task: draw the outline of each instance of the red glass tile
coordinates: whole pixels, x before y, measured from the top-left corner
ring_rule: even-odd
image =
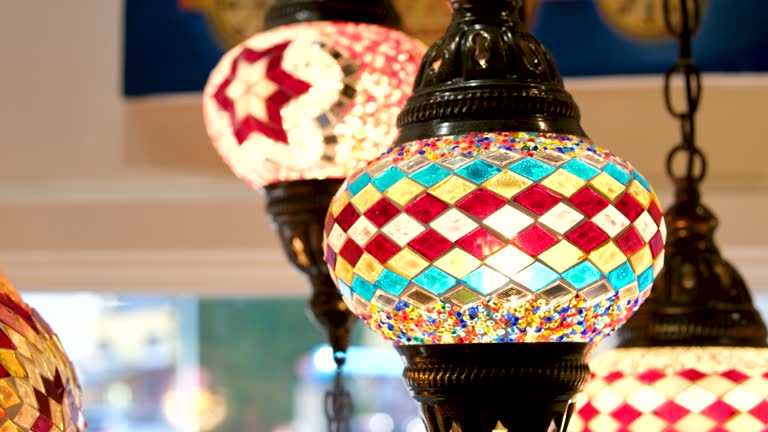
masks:
[[[632,225],[626,232],[616,239],[616,243],[620,250],[628,257],[629,257],[641,249],[645,244],[642,238],[635,228]]]
[[[611,412],[611,416],[621,424],[628,425],[635,421],[642,413],[627,403],[622,403],[618,408]]]
[[[481,227],[478,227],[460,239],[455,243],[460,246],[460,247],[477,258],[482,259],[493,253],[504,246],[506,243],[500,240]]]
[[[578,416],[586,423],[593,419],[599,412],[592,404],[588,402],[578,411]]]
[[[17,348],[10,338],[8,336],[4,331],[0,331],[0,348],[5,349],[7,349],[16,350]]]
[[[408,244],[412,249],[419,253],[427,259],[433,261],[453,246],[453,243],[432,229],[427,229]]]
[[[36,388],[34,389],[35,398],[38,404],[38,408],[40,415],[38,418],[38,421],[41,417],[50,418],[51,416],[50,402],[48,396]],[[50,429],[44,429],[43,432],[48,432]]]
[[[363,249],[352,239],[348,239],[345,243],[341,250],[339,251],[339,255],[345,259],[348,263],[354,267],[360,259],[363,253]]]
[[[517,195],[514,199],[514,201],[525,207],[538,215],[542,215],[552,208],[563,199],[556,193],[539,184],[536,184]]]
[[[693,382],[697,381],[702,378],[706,377],[707,375],[697,370],[693,369],[687,369],[677,373],[677,375],[687,379]]]
[[[640,374],[636,377],[638,381],[647,384],[652,384],[667,376],[663,372],[654,369],[650,369]]]
[[[332,269],[334,269],[336,265],[336,259],[337,255],[336,254],[330,246],[331,245],[326,245],[325,261],[327,262],[328,266]]]
[[[629,193],[625,193],[615,204],[615,206],[630,222],[634,222],[640,215],[644,210],[640,203]]]
[[[567,239],[576,246],[585,252],[589,253],[590,252],[608,240],[609,236],[591,221],[585,221],[566,235]]]
[[[609,205],[608,201],[607,201],[588,187],[585,187],[571,196],[569,200],[574,206],[589,218],[593,217]]]
[[[663,216],[663,214],[659,206],[656,201],[657,200],[652,200],[648,210],[649,213],[656,224],[659,225]]]
[[[618,371],[614,371],[604,377],[603,380],[604,381],[610,384],[624,377],[624,373]]]
[[[0,366],[0,378],[6,378],[11,376],[11,375],[7,370],[1,363]]]
[[[739,411],[721,400],[717,400],[701,411],[701,415],[702,414],[721,424],[723,424],[735,414]]]
[[[400,251],[400,247],[398,245],[381,234],[378,234],[369,242],[365,248],[365,252],[376,258],[379,262],[383,264],[387,262],[396,254]]]
[[[398,214],[400,210],[385,198],[382,198],[368,209],[364,214],[370,221],[379,227],[383,226]]]
[[[342,211],[341,211],[336,218],[336,222],[344,232],[347,232],[352,225],[358,220],[360,215],[351,203],[348,203]]]
[[[664,244],[661,232],[657,231],[655,235],[653,236],[649,242],[649,246],[651,251],[652,257],[655,259],[662,252],[664,248]]]
[[[750,376],[743,373],[734,369],[725,372],[720,375],[736,383],[740,383],[750,378]]]
[[[763,400],[748,412],[757,419],[764,424],[768,424],[768,402]]]
[[[324,227],[324,232],[326,237],[329,236],[335,224],[335,220],[332,215],[332,214],[329,213],[326,219]]]
[[[448,208],[448,205],[439,199],[428,193],[424,193],[423,195],[406,205],[404,209],[406,213],[412,216],[416,219],[426,224],[430,222],[441,213]]]
[[[537,224],[535,224],[530,227],[513,238],[511,242],[530,256],[536,257],[556,244],[558,240]]]
[[[691,412],[687,409],[670,400],[664,403],[655,409],[653,413],[660,418],[670,423],[674,424],[682,418]]]
[[[36,420],[30,429],[30,432],[49,432],[49,431],[53,425],[53,423],[48,417],[44,415],[39,415]]]
[[[484,219],[492,214],[506,203],[505,199],[489,191],[481,189],[477,189],[471,193],[456,204],[458,208],[481,219]]]
[[[4,305],[0,305],[0,322],[8,326],[16,331],[21,334],[24,334],[24,331],[22,330],[20,322],[15,312],[6,306]]]

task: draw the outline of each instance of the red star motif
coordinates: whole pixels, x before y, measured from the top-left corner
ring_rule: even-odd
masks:
[[[282,59],[290,41],[259,51],[246,48],[234,60],[230,73],[214,94],[214,98],[222,109],[229,113],[236,139],[240,145],[253,133],[258,132],[276,141],[288,144],[288,139],[283,124],[281,109],[292,100],[308,92],[311,87],[309,83],[293,76],[282,67]],[[264,65],[264,76],[255,76],[251,73],[240,80],[238,73],[240,68],[255,66]],[[264,104],[254,108],[254,102]],[[238,95],[232,96],[234,86]],[[255,114],[256,110],[264,113],[260,116]]]

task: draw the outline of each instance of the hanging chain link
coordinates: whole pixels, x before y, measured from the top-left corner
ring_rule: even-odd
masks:
[[[353,409],[353,404],[351,395],[344,385],[342,370],[344,359],[339,357],[339,352],[335,356],[337,368],[334,380],[333,388],[327,391],[325,397],[325,412],[327,420],[329,432],[350,432],[350,426]]]
[[[678,61],[666,73],[664,79],[664,94],[666,106],[669,113],[680,121],[682,142],[671,150],[667,159],[667,172],[672,179],[680,181],[684,180],[690,182],[698,184],[704,179],[707,169],[707,161],[700,149],[696,146],[695,137],[695,115],[699,106],[702,89],[700,70],[695,66],[692,56],[692,38],[699,28],[701,20],[701,0],[663,0],[664,19],[668,31],[678,42]],[[676,108],[673,99],[672,82],[677,76],[681,76],[684,83],[685,95],[685,106],[681,108]],[[677,156],[685,156],[685,174],[675,174],[674,163]]]

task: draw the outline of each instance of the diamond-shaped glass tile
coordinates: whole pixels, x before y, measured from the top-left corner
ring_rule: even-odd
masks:
[[[579,177],[584,180],[589,180],[601,172],[592,166],[578,159],[573,158],[562,166],[561,168]]]
[[[737,386],[725,394],[722,398],[722,400],[737,409],[743,412],[748,412],[764,399],[748,390],[742,386]]]
[[[432,228],[452,242],[454,242],[476,228],[478,225],[473,221],[456,209],[452,208],[441,215],[430,224]]]
[[[463,153],[460,153],[452,155],[446,156],[438,160],[438,164],[439,163],[455,171],[456,170],[461,167],[475,159],[473,157]]]
[[[339,279],[348,285],[351,285],[353,280],[354,274],[354,269],[344,258],[339,256],[337,258],[335,270],[334,272],[338,279]]]
[[[385,263],[400,251],[400,247],[395,243],[381,234],[377,234],[365,247],[365,251],[382,263]]]
[[[634,224],[638,231],[645,241],[650,241],[650,240],[658,230],[658,226],[654,222],[652,218],[648,212],[643,212],[637,219]]]
[[[437,297],[432,295],[420,288],[415,288],[404,295],[403,298],[408,302],[422,308],[425,308],[437,301]]]
[[[495,193],[508,199],[517,194],[528,186],[533,183],[524,177],[507,170],[505,170],[486,181],[483,185],[483,187]]]
[[[615,291],[605,282],[600,282],[596,284],[584,289],[579,291],[580,295],[584,297],[588,305],[591,305],[607,299],[614,295]]]
[[[564,279],[577,289],[580,290],[597,281],[603,277],[603,273],[598,269],[589,261],[585,261],[562,273]]]
[[[626,193],[616,202],[615,207],[631,222],[637,219],[644,209],[640,203],[633,197],[631,193]]]
[[[479,266],[482,262],[470,254],[458,248],[454,248],[438,260],[434,262],[434,265],[444,271],[456,278],[461,279]]]
[[[588,253],[608,240],[610,237],[591,221],[587,220],[567,234],[566,237],[569,241],[582,250]]]
[[[380,307],[386,310],[390,310],[395,306],[398,301],[398,299],[384,292],[378,292],[375,296],[371,302],[375,305]]]
[[[365,212],[366,211],[381,198],[381,194],[374,186],[369,184],[363,188],[360,192],[353,197],[351,201],[354,206],[361,212]]]
[[[364,214],[369,220],[379,227],[383,226],[398,214],[400,213],[397,207],[387,199],[382,197],[382,198],[369,208]]]
[[[425,228],[416,220],[406,214],[402,213],[396,217],[381,230],[394,241],[401,246],[404,246],[423,231]]]
[[[475,183],[480,184],[484,182],[502,171],[500,168],[488,162],[481,160],[475,160],[456,170],[456,174],[457,174]]]
[[[664,249],[664,242],[663,237],[660,231],[653,236],[649,242],[649,246],[651,251],[652,257],[655,259],[662,253]]]
[[[357,295],[353,297],[352,301],[352,305],[354,305],[349,308],[353,311],[364,311],[369,309],[370,305],[370,303],[361,297]]]
[[[654,277],[657,277],[661,270],[663,269],[665,252],[662,250],[661,254],[657,257],[654,260]]]
[[[372,236],[377,232],[377,228],[365,217],[360,217],[350,229],[346,234],[352,239],[359,245],[365,245]]]
[[[374,178],[389,168],[393,166],[392,162],[386,159],[382,159],[371,166],[367,169],[368,173]]]
[[[481,189],[477,189],[456,203],[456,207],[480,219],[484,219],[485,218],[493,213],[506,203],[506,200],[486,190]]]
[[[590,181],[592,187],[610,200],[612,200],[618,196],[625,189],[624,185],[616,180],[605,172],[602,172]]]
[[[636,273],[640,273],[644,271],[648,268],[653,265],[653,259],[650,252],[650,249],[647,245],[638,252],[630,257],[630,263],[632,267]]]
[[[342,257],[349,263],[354,267],[362,256],[363,254],[363,250],[353,239],[348,239],[344,244],[344,245],[339,252],[338,255]]]
[[[345,207],[335,218],[337,224],[346,232],[347,232],[352,225],[356,222],[360,215],[351,203],[348,203]]]
[[[439,296],[455,286],[457,280],[441,270],[435,267],[430,267],[412,280],[412,281],[434,294]]]
[[[542,215],[552,208],[563,199],[560,196],[540,184],[536,184],[514,197],[514,201],[538,215]]]
[[[538,297],[542,298],[549,304],[554,306],[559,305],[568,301],[575,296],[575,291],[572,289],[560,283],[557,283],[538,292]]]
[[[497,238],[481,227],[479,227],[474,230],[457,241],[456,244],[463,249],[478,258],[482,259],[503,247],[505,243]]]
[[[325,249],[325,260],[329,267],[331,269],[335,268],[337,255],[335,251],[330,245],[326,244]]]
[[[531,157],[526,157],[509,167],[510,170],[531,180],[538,181],[555,171],[556,168],[546,163]]]
[[[633,180],[630,184],[628,190],[631,195],[638,201],[643,208],[647,208],[651,201],[651,195],[637,180]]]
[[[521,250],[534,257],[539,255],[557,243],[557,238],[552,235],[542,228],[537,224],[535,224],[526,229],[512,239],[511,242]]]
[[[413,239],[408,245],[414,250],[432,262],[453,246],[453,243],[432,229],[428,229]]]
[[[497,290],[509,282],[509,278],[498,272],[488,267],[483,265],[464,277],[461,281],[469,287],[483,294],[487,295]]]
[[[328,237],[328,244],[336,251],[340,250],[343,245],[346,241],[348,237],[347,235],[338,225],[334,225]]]
[[[376,176],[372,181],[372,183],[379,191],[383,192],[402,179],[406,175],[396,167],[391,166],[385,170],[381,173]]]
[[[600,270],[606,273],[614,269],[626,261],[626,258],[620,250],[615,246],[613,242],[609,242],[604,245],[596,249],[590,253],[589,258]]]
[[[355,275],[353,282],[351,286],[353,292],[361,297],[367,301],[371,301],[376,290],[376,288],[370,283],[361,277]]]
[[[520,211],[507,205],[502,207],[490,216],[483,220],[483,224],[489,227],[508,239],[512,238],[525,228],[533,223],[534,219]]]
[[[560,169],[542,181],[541,184],[555,191],[564,196],[569,197],[587,183],[579,177],[565,170]]]
[[[429,263],[418,255],[418,254],[408,248],[402,250],[398,253],[387,263],[387,267],[397,273],[406,278],[411,279],[423,270]]]
[[[403,178],[391,187],[385,192],[385,195],[395,202],[402,206],[408,203],[414,197],[423,191],[424,187],[409,178]]]
[[[650,286],[651,286],[654,280],[653,268],[649,268],[638,276],[638,290],[643,291]]]
[[[730,380],[718,374],[714,374],[705,377],[697,381],[696,384],[705,389],[720,397],[738,385]]]
[[[610,204],[596,193],[590,187],[585,187],[578,192],[572,195],[569,200],[573,206],[585,215],[590,218],[594,216]]]
[[[552,165],[558,166],[571,159],[570,158],[561,153],[555,151],[548,150],[542,151],[534,153],[534,157],[538,159],[548,163]]]
[[[638,290],[638,286],[637,282],[633,282],[619,290],[619,296],[621,300],[627,301],[631,301],[635,299],[638,295],[639,291]]]
[[[559,278],[559,274],[550,269],[543,264],[536,262],[530,266],[515,275],[512,279],[526,288],[536,293]]]
[[[491,256],[485,259],[486,264],[510,277],[512,277],[519,272],[519,271],[533,263],[535,259],[511,245],[508,245],[503,248]]]
[[[430,188],[430,192],[435,196],[448,203],[452,204],[463,197],[476,188],[474,184],[457,176],[453,175],[445,180]]]
[[[624,185],[629,181],[631,177],[629,173],[619,167],[614,163],[608,163],[603,169],[603,171],[609,174],[613,178],[620,183]]]
[[[713,394],[694,384],[689,387],[674,398],[674,402],[687,409],[693,412],[699,412],[717,400],[717,398]]]
[[[375,284],[376,287],[394,296],[399,296],[408,285],[409,280],[385,268],[379,275]]]
[[[460,288],[445,296],[445,298],[461,307],[465,307],[481,301],[484,297],[473,291],[467,288],[460,284]]]
[[[632,282],[636,281],[636,275],[633,270],[629,263],[625,262],[625,263],[621,265],[607,274],[607,279],[616,290],[622,288]]]
[[[620,233],[625,228],[631,223],[624,215],[613,206],[608,206],[603,210],[592,218],[592,221],[600,228],[610,236],[613,237]]]
[[[350,182],[348,188],[352,195],[356,195],[366,187],[371,182],[371,178],[368,173],[364,172],[354,180]]]
[[[506,150],[500,149],[489,153],[484,154],[481,158],[501,167],[506,167],[510,163],[522,157],[516,153]]]
[[[360,259],[354,268],[355,273],[371,283],[376,282],[377,278],[384,268],[377,259],[364,252]]]
[[[658,223],[659,231],[660,235],[661,233],[662,239],[666,241],[667,235],[667,230],[666,223],[664,219],[663,218],[659,224]]]
[[[630,227],[628,230],[616,239],[616,244],[622,251],[626,256],[631,256],[643,247],[645,243],[642,238],[634,227]]]
[[[433,163],[420,169],[416,172],[410,175],[409,177],[427,187],[431,187],[440,182],[451,175],[451,171],[439,165]]]
[[[425,193],[405,206],[404,211],[418,220],[424,223],[429,223],[438,215],[448,208],[448,205],[442,201],[428,193]]]
[[[657,200],[653,199],[649,205],[647,210],[651,216],[653,221],[658,225],[660,224],[663,218],[663,214]]]
[[[422,156],[415,156],[417,157],[408,158],[404,160],[397,164],[398,168],[399,168],[404,172],[408,174],[412,173],[432,163],[430,160]]]
[[[566,240],[563,240],[538,256],[539,259],[555,270],[561,273],[569,269],[586,257],[586,254]]]
[[[509,307],[514,307],[532,298],[534,295],[523,288],[517,286],[513,283],[510,282],[500,291],[494,295],[494,297],[504,302]]]
[[[582,214],[565,204],[561,202],[541,217],[539,218],[539,222],[559,233],[563,234],[584,218]]]
[[[589,163],[593,166],[597,168],[601,168],[607,163],[606,159],[593,153],[586,152],[578,156],[580,157],[578,158]]]

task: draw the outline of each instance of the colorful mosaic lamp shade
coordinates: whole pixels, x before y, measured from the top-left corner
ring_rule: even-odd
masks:
[[[67,357],[57,336],[37,312],[25,303],[5,277],[0,272],[0,362],[0,431],[17,432],[82,432],[86,430],[86,422],[82,412],[81,391],[73,366]]]
[[[348,178],[333,199],[325,222],[325,259],[347,305],[373,330],[394,342],[406,362],[405,381],[421,406],[430,431],[469,430],[487,431],[508,426],[530,431],[564,430],[573,408],[573,399],[588,377],[587,359],[594,344],[620,326],[649,295],[654,278],[662,268],[666,233],[662,212],[652,187],[629,162],[592,144],[579,125],[579,109],[565,90],[550,53],[526,31],[520,18],[521,0],[451,1],[455,15],[446,35],[428,50],[415,83],[415,91],[398,118],[400,133],[394,147]],[[519,389],[502,397],[474,399],[471,395],[498,391],[499,387]]]

